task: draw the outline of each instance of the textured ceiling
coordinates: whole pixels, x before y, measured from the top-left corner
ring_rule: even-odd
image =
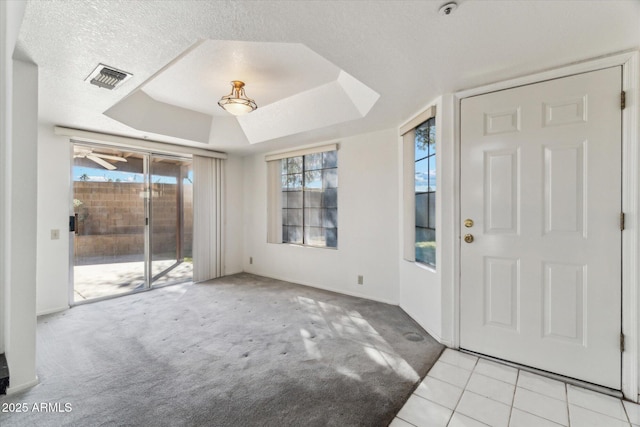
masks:
[[[132,136],[140,136],[239,153],[271,150],[397,126],[439,95],[631,48],[637,48],[640,43],[640,1],[560,1],[460,1],[457,11],[449,16],[438,16],[438,8],[447,1],[131,1],[85,0],[81,1],[29,1],[19,37],[19,49],[39,65],[41,122]],[[379,94],[380,98],[366,117],[252,145],[244,137],[235,118],[222,117],[213,123],[208,143],[204,144],[136,130],[102,114],[164,69],[194,44],[206,39],[249,42],[292,43],[303,45]],[[292,75],[283,76],[269,68],[269,56],[264,51],[245,59],[257,66],[247,82],[247,94],[260,103],[259,94],[268,100],[276,96],[281,80],[309,79],[305,72],[318,64],[300,62]],[[118,89],[109,92],[83,81],[99,62],[132,72],[134,77]],[[204,102],[200,94],[212,90],[204,77],[201,87],[191,88],[184,105]],[[169,82],[166,88],[154,88],[155,96],[171,98],[181,92]]]

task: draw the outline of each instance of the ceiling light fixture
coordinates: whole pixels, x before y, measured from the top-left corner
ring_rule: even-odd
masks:
[[[232,89],[230,94],[222,97],[218,104],[221,107],[233,115],[240,115],[248,113],[256,109],[257,106],[254,100],[247,97],[244,88],[244,82],[240,81],[231,81]]]

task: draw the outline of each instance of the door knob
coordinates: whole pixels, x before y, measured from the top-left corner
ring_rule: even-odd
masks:
[[[471,219],[466,219],[464,222],[464,226],[468,228],[472,227],[474,225],[474,221]]]
[[[474,236],[471,234],[466,234],[464,237],[464,241],[467,243],[472,243],[474,240]]]

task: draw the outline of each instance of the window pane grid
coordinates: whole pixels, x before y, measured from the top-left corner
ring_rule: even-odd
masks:
[[[338,185],[337,170],[337,151],[331,151],[284,159],[282,161],[282,206],[283,242],[322,247],[337,247],[337,189]]]
[[[415,129],[414,157],[415,161],[415,257],[416,261],[430,265],[435,266],[436,262],[435,254],[436,244],[436,161],[435,119],[431,118]]]

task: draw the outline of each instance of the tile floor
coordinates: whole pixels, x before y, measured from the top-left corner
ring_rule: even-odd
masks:
[[[640,405],[622,400],[476,357],[453,350],[447,349],[397,415],[389,427],[484,427],[488,426],[497,427],[640,427]]]

